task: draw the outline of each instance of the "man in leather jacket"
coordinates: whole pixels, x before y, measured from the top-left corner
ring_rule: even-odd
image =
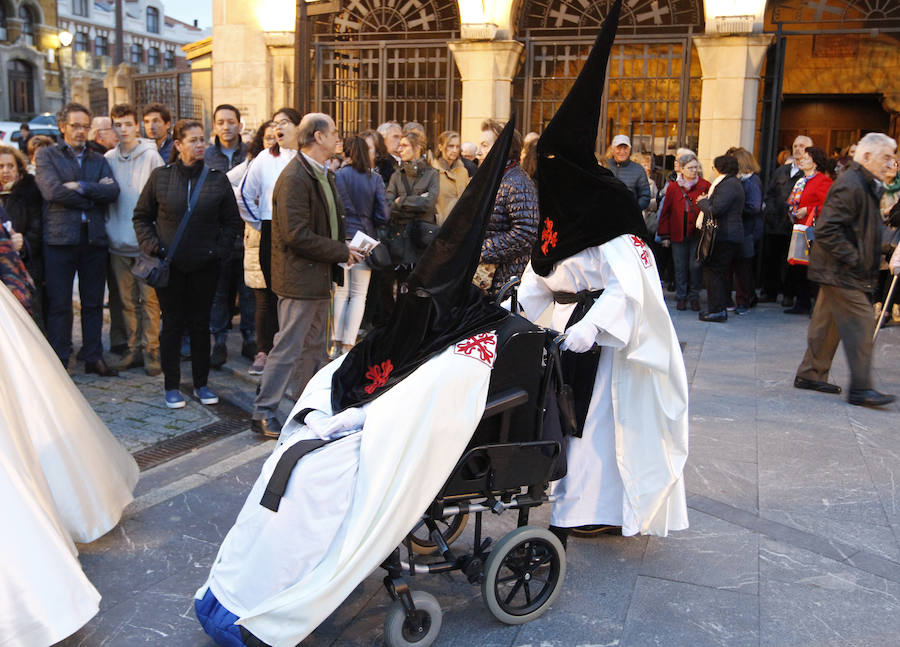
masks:
[[[894,401],[896,396],[880,393],[872,388],[873,321],[869,295],[873,292],[881,261],[881,218],[879,206],[884,177],[897,148],[896,141],[881,133],[869,133],[859,143],[853,160],[831,187],[815,227],[815,241],[811,250],[808,277],[821,285],[809,326],[807,351],[797,371],[794,387],[830,393],[841,393],[841,387],[826,382],[839,341],[843,340],[851,375],[848,403],[856,405],[882,406]]]

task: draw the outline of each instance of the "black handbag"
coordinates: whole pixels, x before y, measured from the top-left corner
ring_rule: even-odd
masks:
[[[148,255],[142,251],[131,268],[131,273],[145,282],[153,288],[164,288],[168,285],[171,261],[183,235],[191,215],[199,199],[200,191],[209,173],[209,167],[204,165],[195,187],[190,196],[186,210],[164,259]]]
[[[384,243],[375,246],[366,258],[366,263],[373,271],[381,271],[393,267],[393,265],[390,252]]]
[[[417,220],[412,223],[412,228],[411,237],[414,244],[419,250],[423,250],[431,244],[440,229],[439,225],[421,220]]]
[[[718,228],[718,222],[708,214],[704,214],[697,251],[697,261],[704,264],[711,256],[715,245]]]

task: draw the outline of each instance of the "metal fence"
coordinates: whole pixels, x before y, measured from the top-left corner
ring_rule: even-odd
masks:
[[[424,126],[429,143],[433,146],[439,133],[448,129],[459,130],[461,107],[461,82],[446,43],[433,41],[405,41],[399,44],[384,41],[348,43],[315,43],[315,94],[313,103],[315,110],[333,115],[340,132],[350,133],[373,127],[388,120],[395,120],[401,123],[416,121]]]
[[[209,120],[208,109],[202,97],[193,93],[191,72],[169,72],[137,75],[133,79],[133,90],[132,94],[135,105],[141,108],[150,103],[161,103],[170,109],[173,120],[184,119],[198,119],[205,123]]]
[[[597,151],[602,153],[615,134],[627,134],[632,140],[633,150],[649,152],[659,157],[673,155],[678,147],[685,146],[696,150],[699,132],[699,114],[701,85],[699,61],[687,38],[657,39],[636,38],[632,40],[620,39],[612,49],[603,96],[604,100],[598,132]],[[526,38],[524,55],[525,60],[514,80],[512,96],[513,109],[523,130],[541,131],[549,122],[580,71],[593,43],[593,39],[576,39]]]

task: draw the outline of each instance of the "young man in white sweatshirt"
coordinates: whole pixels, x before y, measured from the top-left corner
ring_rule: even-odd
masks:
[[[110,115],[120,143],[105,155],[120,188],[118,199],[109,205],[106,227],[109,239],[110,267],[121,294],[128,348],[118,368],[125,369],[143,366],[149,376],[160,375],[159,344],[160,309],[155,290],[131,273],[131,268],[139,255],[139,247],[132,221],[133,211],[142,190],[153,170],[164,165],[154,141],[139,138],[140,127],[135,109],[128,104],[117,104],[111,109]]]

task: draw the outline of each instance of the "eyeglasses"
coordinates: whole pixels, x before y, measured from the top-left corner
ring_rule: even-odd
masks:
[[[293,123],[288,119],[282,119],[280,120],[272,122],[275,127],[280,127],[288,125]]]
[[[78,124],[72,124],[70,123],[65,125],[72,130],[81,131],[79,130],[83,130],[85,131],[90,129],[90,125]]]
[[[697,165],[688,165],[690,166],[681,167],[685,170],[699,170],[699,166]]]

